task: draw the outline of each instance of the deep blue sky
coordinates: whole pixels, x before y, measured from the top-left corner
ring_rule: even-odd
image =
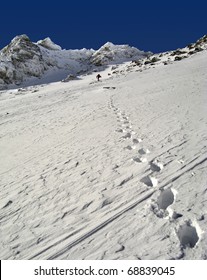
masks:
[[[73,1],[69,0],[49,1],[40,0],[30,1],[16,1],[2,1],[0,7],[0,49],[9,43],[16,35],[27,34],[33,42],[49,37],[63,48],[68,49],[90,48],[97,49],[102,45],[108,41],[118,44],[128,44],[136,47],[142,50],[149,51],[158,52],[170,50],[185,46],[190,43],[195,41],[205,34],[207,34],[207,1],[186,1],[179,0],[169,1],[165,0],[157,1],[138,0],[102,1],[86,1],[77,0]]]

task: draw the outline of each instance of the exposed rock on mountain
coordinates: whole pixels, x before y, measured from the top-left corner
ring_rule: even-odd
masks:
[[[39,82],[37,78],[41,78],[45,75],[47,75],[47,82],[51,82],[55,80],[61,80],[65,78],[69,75],[76,75],[92,69],[97,66],[104,66],[111,63],[120,63],[134,59],[142,58],[149,54],[127,45],[115,45],[111,43],[107,43],[97,51],[92,49],[88,50],[87,49],[75,50],[62,50],[61,47],[52,42],[50,38],[47,38],[36,43],[31,42],[31,41],[27,35],[21,35],[15,37],[8,46],[7,46],[0,51],[0,89],[8,88],[8,86],[16,86],[20,85],[24,82],[30,80],[36,78],[36,83]]]
[[[44,71],[48,69],[47,65],[44,61],[39,47],[31,42],[29,38],[25,35],[21,35],[14,38],[9,45],[2,49],[0,53],[0,62],[1,60],[0,69],[0,88],[8,84],[14,84],[18,85],[23,81],[25,77],[31,76],[36,77],[40,77],[44,72]]]
[[[139,71],[141,72],[146,69],[153,67],[155,67],[162,64],[166,65],[171,64],[175,61],[178,62],[191,56],[197,53],[207,49],[207,35],[205,35],[194,43],[192,43],[187,46],[186,47],[177,49],[178,50],[169,51],[161,53],[148,55],[147,57],[136,59],[131,61],[131,64],[126,66],[124,70],[123,68],[121,71],[128,71],[126,72],[132,71],[135,67],[139,67],[140,68],[135,71]],[[120,67],[116,69],[116,73],[120,73]]]

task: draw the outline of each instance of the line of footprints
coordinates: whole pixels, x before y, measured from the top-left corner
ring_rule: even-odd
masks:
[[[143,147],[139,149],[139,145],[143,140],[140,138],[136,137],[136,132],[133,130],[132,125],[126,113],[115,106],[113,102],[113,98],[111,96],[108,108],[113,110],[115,112],[119,126],[116,132],[123,134],[122,139],[130,140],[130,144],[125,147],[125,149],[132,150],[136,150],[136,155],[131,159],[136,163],[148,163],[147,156],[150,152],[149,149]],[[171,187],[166,189],[158,189],[159,193],[156,200],[153,199],[150,206],[152,211],[157,217],[162,218],[168,218],[170,222],[174,222],[178,219],[183,216],[183,215],[172,210],[170,206],[175,202],[177,191]],[[182,252],[187,247],[193,248],[198,242],[199,240],[199,235],[200,229],[198,225],[193,225],[190,219],[183,224],[175,231],[180,242]],[[159,160],[154,160],[149,162],[151,173],[147,176],[141,179],[142,183],[149,187],[158,187],[158,180],[154,175],[162,170],[165,166]],[[138,150],[138,156],[137,153],[137,148]]]
[[[116,131],[117,132],[121,134],[123,134],[122,138],[126,140],[129,140],[131,142],[124,148],[131,151],[134,150],[135,152],[135,156],[131,159],[136,163],[146,163],[148,162],[147,155],[150,154],[150,150],[147,148],[142,147],[141,149],[139,144],[144,141],[141,138],[137,137],[137,133],[133,130],[131,122],[129,118],[125,112],[123,112],[118,108],[114,105],[112,97],[111,99],[108,107],[114,111],[116,115],[119,126]],[[164,167],[162,163],[156,160],[149,162],[151,173],[147,176],[141,179],[141,182],[145,184],[146,186],[151,187],[155,187],[158,185],[158,181],[154,175],[155,173],[160,172],[163,168]]]

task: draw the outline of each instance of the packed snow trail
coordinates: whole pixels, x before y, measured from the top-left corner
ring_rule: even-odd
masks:
[[[206,219],[207,199],[206,170],[207,155],[206,114],[207,97],[205,91],[207,76],[205,61],[207,53],[204,51],[185,60],[139,72],[134,71],[127,73],[125,65],[121,65],[122,73],[108,76],[109,69],[101,73],[103,82],[95,82],[95,75],[83,76],[81,80],[31,87],[26,89],[5,91],[0,93],[0,153],[1,195],[0,214],[1,232],[0,239],[1,259],[182,259],[205,259],[207,255]]]

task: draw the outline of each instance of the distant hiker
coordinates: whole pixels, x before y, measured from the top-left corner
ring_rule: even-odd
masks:
[[[100,81],[98,80],[102,77],[101,76],[99,73],[96,77],[98,81]]]

